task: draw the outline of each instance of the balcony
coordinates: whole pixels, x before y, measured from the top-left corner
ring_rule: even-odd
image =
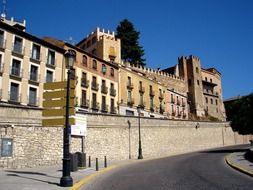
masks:
[[[110,95],[115,97],[116,95],[116,89],[112,88],[110,88]]]
[[[138,106],[139,108],[144,109],[145,107],[145,102],[143,101],[141,101]]]
[[[127,105],[132,106],[134,105],[134,99],[132,98],[127,100]]]
[[[163,114],[165,110],[164,111],[164,107],[160,107],[159,109],[159,113],[162,114]]]
[[[3,51],[4,51],[4,50],[6,46],[6,40],[4,40],[1,36],[0,41],[0,50]]]
[[[29,97],[28,95],[27,99],[28,105],[31,106],[35,106],[35,107],[39,106],[39,98]]]
[[[10,77],[12,77],[17,80],[21,80],[22,76],[22,70],[20,68],[14,67],[10,67]]]
[[[155,110],[153,106],[150,107],[150,112],[154,112],[154,110]]]
[[[142,93],[146,92],[145,91],[145,88],[142,86],[139,87],[139,92]]]
[[[164,94],[162,93],[159,94],[159,99],[162,99],[160,100],[164,99]]]
[[[134,87],[133,83],[128,82],[127,85],[127,89],[132,90]]]
[[[154,90],[150,90],[149,93],[149,95],[153,97],[154,95],[155,97],[155,91]]]
[[[110,113],[113,114],[117,114],[117,108],[115,107],[111,107],[110,109]]]
[[[24,52],[24,48],[22,44],[13,44],[12,53],[17,56],[22,57],[23,57]]]
[[[89,100],[87,99],[83,99],[82,97],[81,102],[81,103],[80,107],[85,108],[89,108]]]
[[[39,85],[39,79],[40,77],[37,73],[29,72],[29,83],[31,83],[35,85]]]
[[[101,87],[101,91],[103,94],[107,94],[108,92],[108,87],[105,87],[107,86],[102,84]]]
[[[31,52],[30,56],[31,54],[30,58],[30,61],[34,62],[39,64],[41,60],[40,61],[41,55],[40,53],[35,53]]]
[[[109,109],[108,110],[109,106],[105,104],[102,104],[101,107],[101,111],[107,113]]]
[[[99,84],[95,82],[92,82],[91,85],[91,89],[95,91],[98,91],[99,89]]]
[[[88,88],[89,86],[89,80],[85,79],[87,78],[82,78],[81,81],[81,86],[85,88]]]
[[[1,63],[0,61],[0,74],[3,73],[4,63]]]
[[[94,110],[98,111],[100,106],[101,105],[97,102],[93,102],[92,100],[92,108],[91,106],[92,110]]]
[[[12,103],[18,103],[19,105],[21,98],[21,94],[17,94],[14,92],[9,92],[8,95],[8,101]]]

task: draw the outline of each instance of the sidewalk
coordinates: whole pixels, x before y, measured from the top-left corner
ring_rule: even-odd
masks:
[[[229,154],[225,159],[227,163],[227,164],[241,172],[245,173],[246,174],[253,177],[253,163],[245,159],[245,152],[236,152]]]
[[[18,190],[16,189],[23,190],[56,190],[60,189],[62,190],[66,189],[70,189],[70,187],[59,187],[60,178],[62,177],[62,166],[55,166],[53,167],[45,167],[33,168],[11,169],[0,169],[0,190]],[[86,182],[82,181],[86,176],[92,176],[92,174],[100,173],[104,171],[109,170],[121,165],[126,164],[131,162],[131,160],[124,161],[117,161],[109,162],[106,169],[104,167],[104,163],[99,163],[99,172],[96,171],[95,166],[95,162],[92,162],[92,168],[80,169],[75,172],[71,172],[71,176],[73,179],[73,187],[76,187]],[[71,188],[74,189],[76,188]]]

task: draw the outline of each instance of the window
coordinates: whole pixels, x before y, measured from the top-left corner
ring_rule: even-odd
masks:
[[[90,47],[91,43],[90,39],[87,43],[87,48]]]
[[[179,116],[180,115],[179,108],[178,106],[177,108],[177,115]]]
[[[216,105],[218,105],[218,100],[216,98],[215,103],[216,101]]]
[[[87,95],[86,90],[82,90],[81,106],[84,107],[88,107],[87,99]]]
[[[93,60],[92,68],[96,70],[97,70],[97,61],[95,60]]]
[[[105,64],[102,64],[102,73],[105,74],[106,74],[106,71],[107,69]]]
[[[131,102],[132,98],[132,94],[131,91],[128,91],[128,102]]]
[[[96,84],[96,77],[94,75],[92,78],[92,83],[95,84]]]
[[[21,54],[23,53],[23,39],[16,36],[15,36],[13,48],[13,51],[18,53]]]
[[[105,111],[106,111],[106,97],[104,96],[102,96],[102,110]]]
[[[21,70],[20,72],[21,65],[21,61],[14,59],[12,61],[12,66],[11,73],[12,75],[20,77],[21,75]]]
[[[114,106],[114,99],[112,97],[110,103],[111,113],[116,113],[116,110]]]
[[[55,52],[51,50],[48,50],[47,63],[49,65],[55,65]]]
[[[98,50],[94,49],[91,51],[92,55],[97,55],[97,51]]]
[[[212,79],[210,79],[211,84],[212,83]]]
[[[151,97],[150,95],[150,109],[154,109],[154,101],[152,100],[154,100],[152,95]]]
[[[96,43],[97,39],[96,41],[96,37],[93,37],[92,40],[92,44]]]
[[[83,54],[82,60],[82,64],[83,66],[87,66],[87,57],[84,55]]]
[[[211,97],[210,102],[211,100],[211,104],[213,104],[213,99]]]
[[[171,103],[174,103],[173,93],[172,95],[171,93]]]
[[[199,73],[199,69],[200,68],[196,67],[196,73]]]
[[[191,86],[191,79],[188,79],[188,85]]]
[[[37,100],[36,102],[37,98],[37,89],[35,88],[30,87],[29,90],[29,98],[28,102],[29,100],[28,104],[30,105],[34,105],[33,106],[37,105]]]
[[[18,102],[19,100],[19,84],[13,83],[11,83],[10,92],[10,98],[9,96],[10,101]]]
[[[46,82],[53,82],[53,72],[49,70],[47,70],[46,73]]]
[[[200,84],[198,79],[197,82],[198,86]]]
[[[96,104],[97,103],[96,100],[96,93],[92,93],[92,108],[96,108],[97,107]]]
[[[39,80],[38,79],[38,67],[37,67],[33,65],[31,65],[30,72],[30,80],[35,81]]]
[[[205,101],[206,99],[206,104],[208,104],[208,98],[206,96]]]
[[[33,44],[32,49],[32,51],[31,58],[36,60],[40,60],[40,46],[36,44]]]
[[[2,58],[2,54],[0,54],[0,72],[3,72],[3,65]]]
[[[139,105],[144,105],[143,96],[142,92],[141,94],[140,92],[140,100]]]
[[[1,157],[12,157],[13,151],[13,139],[9,138],[2,138],[1,141]]]
[[[205,81],[207,81],[207,77],[205,77]]]
[[[0,30],[0,48],[4,48],[5,44],[4,41],[4,31]]]
[[[114,76],[114,69],[112,67],[110,70],[110,74],[113,78]]]

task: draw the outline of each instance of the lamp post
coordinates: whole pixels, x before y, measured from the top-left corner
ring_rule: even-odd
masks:
[[[139,144],[138,155],[138,159],[143,159],[142,152],[141,141],[141,137],[140,122],[140,118],[141,108],[139,107],[137,107],[138,115],[138,119],[139,133]]]
[[[73,50],[67,50],[65,53],[66,62],[68,67],[67,76],[67,86],[66,105],[66,112],[65,125],[63,135],[63,163],[62,176],[60,180],[60,186],[66,187],[70,187],[73,186],[73,180],[71,176],[70,175],[70,142],[71,127],[69,123],[69,108],[70,90],[71,70],[73,66],[74,63],[75,53]]]

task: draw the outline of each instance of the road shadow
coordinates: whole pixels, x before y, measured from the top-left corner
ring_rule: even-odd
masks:
[[[240,148],[236,149],[224,149],[210,150],[202,151],[199,153],[215,153],[219,154],[228,153],[241,152],[245,152],[249,149],[247,148]]]
[[[48,177],[53,178],[59,178],[57,177],[48,175],[48,174],[43,173],[39,172],[27,171],[21,171],[9,170],[5,170],[5,172],[13,173],[20,174],[35,175],[39,175]]]
[[[38,179],[30,177],[28,177],[16,174],[7,174],[7,176],[12,177],[17,177],[25,179],[27,179],[35,181],[43,182],[49,184],[60,186],[60,184],[58,183],[53,182],[45,180]]]

